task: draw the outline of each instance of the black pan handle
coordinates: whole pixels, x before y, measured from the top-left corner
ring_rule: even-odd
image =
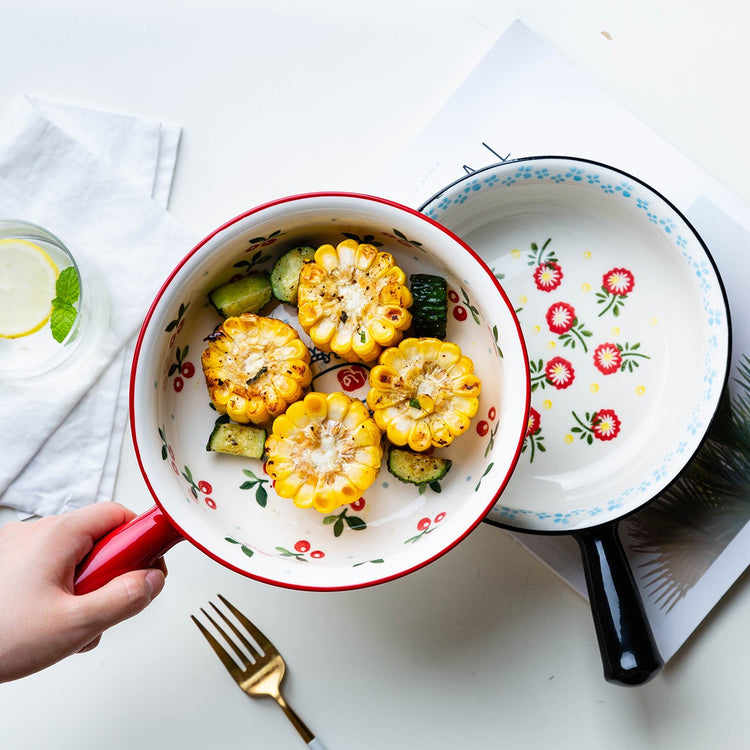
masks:
[[[613,523],[573,533],[580,547],[593,617],[603,664],[605,681],[630,687],[644,684],[656,675],[663,665],[649,624],[644,612],[640,595],[617,531],[617,524]]]

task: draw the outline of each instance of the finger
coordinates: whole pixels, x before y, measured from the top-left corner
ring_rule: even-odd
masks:
[[[152,566],[153,567],[161,570],[165,577],[168,575],[168,569],[165,561],[163,557],[155,561]]]
[[[152,568],[144,570],[131,571],[119,576],[92,592],[75,597],[79,626],[87,642],[108,628],[139,613],[160,593],[164,586],[165,578],[163,571],[157,568]]]
[[[79,653],[84,653],[93,650],[99,643],[101,639],[101,635],[99,635],[76,652]]]
[[[126,523],[136,516],[134,512],[115,502],[101,502],[80,508],[61,515],[59,519],[58,531],[65,541],[74,545],[73,551],[76,563],[80,562],[91,549],[95,542],[116,528]]]
[[[78,529],[89,533],[95,538],[99,538],[118,526],[132,519],[136,514],[129,509],[117,502],[98,502],[76,509],[64,514],[60,518],[66,518]]]

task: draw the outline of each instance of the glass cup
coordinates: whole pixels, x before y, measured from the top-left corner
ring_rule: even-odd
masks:
[[[51,373],[70,361],[74,353],[81,354],[91,342],[109,316],[97,285],[84,275],[72,254],[60,239],[40,226],[21,220],[0,220],[0,295],[5,299],[0,299],[0,380],[28,379]]]

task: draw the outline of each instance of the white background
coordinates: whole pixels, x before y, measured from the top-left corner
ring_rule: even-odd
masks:
[[[145,613],[107,633],[98,648],[17,683],[0,686],[0,742],[3,748],[299,748],[302,743],[274,703],[252,701],[237,689],[188,618],[219,591],[247,611],[283,651],[289,666],[286,696],[331,750],[367,750],[470,747],[527,748],[744,748],[750,735],[744,678],[750,668],[746,637],[750,605],[746,574],[653,683],[633,690],[604,684],[588,606],[502,531],[483,525],[461,545],[429,568],[382,587],[338,595],[279,590],[230,573],[184,542],[167,555],[170,574],[166,590]],[[708,2],[578,0],[423,2],[259,2],[134,0],[123,2],[0,0],[0,106],[25,93],[182,124],[184,131],[169,210],[199,236],[257,203],[286,194],[316,189],[373,190],[414,136],[508,26],[518,17],[630,110],[744,200],[750,201],[747,87],[750,53],[746,38],[750,13],[733,0]],[[126,439],[115,498],[139,511],[152,504]]]

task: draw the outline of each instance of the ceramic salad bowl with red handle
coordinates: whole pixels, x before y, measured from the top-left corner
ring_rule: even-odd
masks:
[[[463,540],[497,502],[519,457],[526,430],[530,392],[528,361],[517,318],[495,275],[463,241],[423,214],[381,198],[341,193],[320,193],[287,197],[250,210],[216,230],[187,254],[163,285],[145,319],[135,350],[130,395],[131,429],[140,470],[155,502],[154,508],[100,542],[78,571],[77,592],[89,591],[119,572],[151,563],[176,542],[185,538],[212,558],[240,574],[285,587],[313,590],[352,589],[391,580],[429,563]],[[453,463],[446,477],[431,486],[402,483],[383,466],[374,484],[356,501],[327,513],[299,508],[277,494],[262,461],[206,451],[207,440],[219,416],[212,407],[200,365],[205,340],[221,319],[207,297],[209,291],[237,276],[270,269],[282,252],[300,245],[336,244],[349,237],[391,252],[405,273],[433,273],[447,278],[448,320],[446,339],[455,342],[471,358],[482,385],[478,411],[468,431],[442,452]],[[319,351],[309,342],[314,391],[339,391],[363,400],[368,390],[368,366]],[[296,308],[281,304],[270,313],[295,325]]]

